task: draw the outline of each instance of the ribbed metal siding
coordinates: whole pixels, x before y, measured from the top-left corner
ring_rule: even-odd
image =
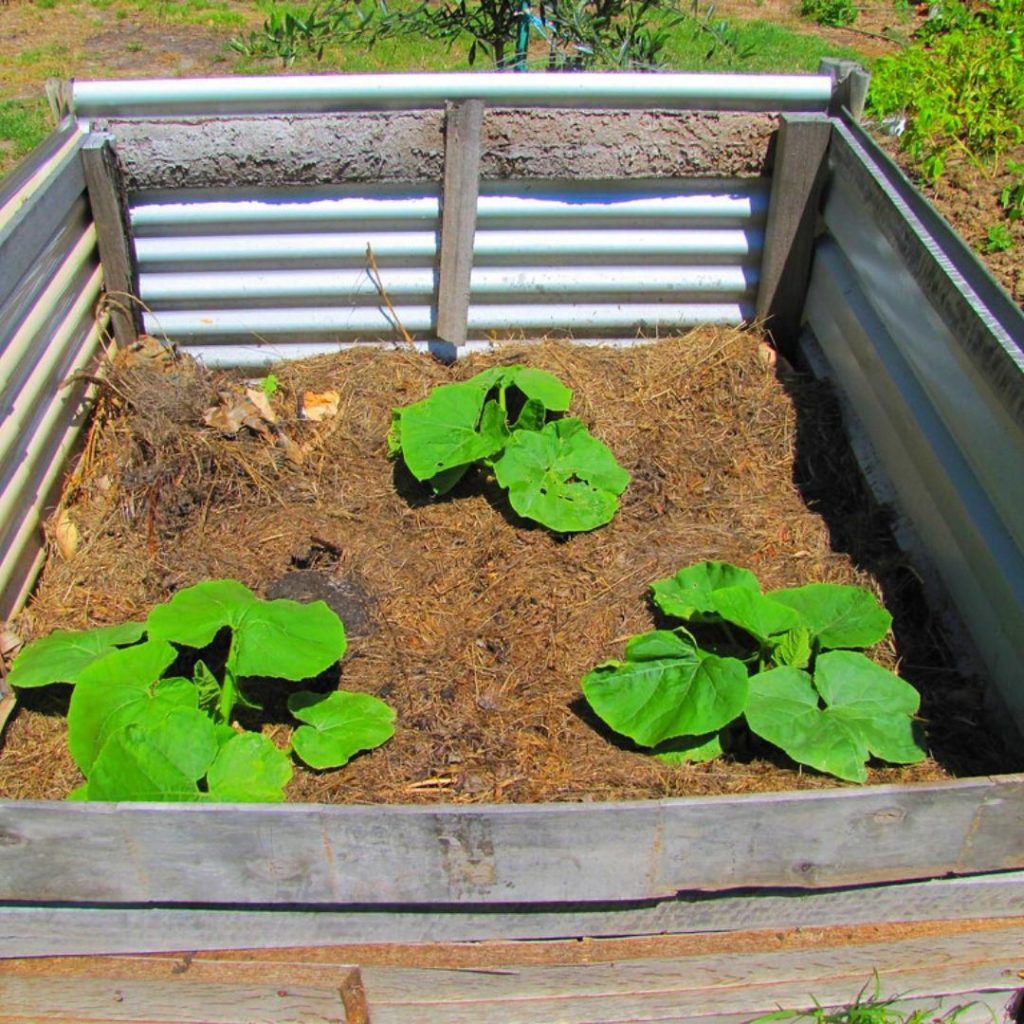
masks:
[[[147,329],[198,350],[212,363],[239,359],[238,345],[260,339],[271,347],[250,353],[253,361],[323,351],[354,340],[396,336],[392,319],[370,269],[368,246],[380,271],[379,282],[405,330],[423,336],[433,330],[439,204],[436,193],[378,189],[371,195],[356,190],[327,199],[321,193],[304,200],[293,191],[254,198],[136,205],[132,213]],[[767,198],[764,180],[688,181],[680,179],[657,182],[506,182],[486,184],[479,198],[469,316],[470,336],[483,337],[495,332],[574,330],[594,334],[665,330],[707,321],[739,323],[752,315]]]
[[[910,194],[884,156],[854,130],[837,128],[831,161],[829,197],[824,213],[828,234],[819,244],[805,310],[807,321],[835,379],[867,437],[897,503],[942,580],[1017,724],[1024,725],[1024,503],[1024,317],[993,284],[959,240]]]
[[[86,414],[83,402],[85,387],[68,378],[88,367],[96,351],[100,328],[94,317],[102,281],[79,156],[81,134],[71,126],[44,143],[9,179],[0,195],[0,511],[0,618],[8,615],[20,605],[40,566],[44,549],[42,523]]]

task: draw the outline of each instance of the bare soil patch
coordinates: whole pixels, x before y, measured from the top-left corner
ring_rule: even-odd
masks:
[[[920,688],[931,759],[916,767],[873,767],[871,782],[933,780],[1005,769],[1005,756],[989,742],[979,743],[981,690],[954,670],[942,625],[923,602],[917,578],[891,541],[888,512],[868,499],[827,389],[794,371],[776,374],[759,339],[748,332],[704,328],[683,337],[628,349],[583,348],[550,341],[472,358],[451,368],[409,351],[363,349],[275,368],[281,386],[273,401],[304,462],[246,429],[229,438],[204,425],[203,413],[230,382],[185,360],[117,366],[105,387],[85,451],[69,481],[63,506],[82,536],[70,560],[52,556],[33,602],[16,625],[24,637],[141,617],[176,590],[207,578],[236,577],[260,593],[282,587],[335,600],[353,635],[339,675],[342,688],[375,693],[396,707],[399,731],[390,743],[334,773],[298,769],[287,793],[294,800],[334,802],[516,801],[620,799],[832,786],[836,781],[795,767],[751,741],[717,763],[667,767],[608,734],[580,701],[579,680],[596,663],[621,654],[625,636],[654,627],[648,583],[702,559],[725,559],[755,570],[766,588],[824,580],[866,584],[881,594],[896,618],[893,636],[873,653]],[[420,399],[437,383],[467,377],[489,363],[514,361],[547,368],[575,389],[573,408],[634,477],[613,523],[592,533],[563,538],[516,518],[491,480],[477,476],[438,501],[386,457],[391,407]],[[80,779],[64,748],[66,693],[26,692],[0,752],[0,797],[63,797]],[[297,421],[294,411],[301,392],[329,388],[341,393],[339,414],[318,424]],[[267,693],[268,732],[281,745],[288,739],[283,689]]]

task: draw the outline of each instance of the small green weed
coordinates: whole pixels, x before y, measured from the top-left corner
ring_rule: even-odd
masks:
[[[1001,253],[1011,251],[1015,246],[1015,241],[1010,231],[1005,224],[994,224],[987,229],[985,242],[981,246],[982,251],[987,254]]]
[[[1000,205],[1010,220],[1014,221],[1024,218],[1024,161],[1007,160],[1006,171],[1014,176],[1015,180],[1001,190],[999,199]]]
[[[858,9],[853,0],[802,0],[800,12],[801,16],[809,18],[822,25],[834,27],[843,27],[853,24],[858,16]]]
[[[1024,19],[1019,0],[994,0],[975,11],[954,0],[942,4],[940,16],[927,21],[912,46],[898,54],[883,57],[875,63],[869,101],[873,112],[880,117],[906,115],[906,127],[900,143],[929,181],[943,176],[951,153],[958,150],[979,165],[989,164],[1014,144],[1024,140],[1024,126],[1019,115],[1024,106]]]
[[[957,1024],[960,1018],[976,1004],[957,1005],[943,1012],[939,1005],[905,1012],[897,1005],[903,997],[881,998],[881,981],[876,971],[873,982],[866,983],[851,1004],[831,1008],[823,1006],[815,1001],[815,1008],[807,1011],[780,1010],[760,1017],[749,1024],[804,1024],[909,1024]]]

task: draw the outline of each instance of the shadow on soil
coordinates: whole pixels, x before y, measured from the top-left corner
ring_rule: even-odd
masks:
[[[897,512],[875,500],[847,438],[842,411],[830,384],[816,381],[810,374],[784,369],[777,374],[793,403],[796,416],[794,482],[808,507],[821,516],[829,530],[831,550],[847,554],[859,567],[872,574],[881,586],[883,601],[893,616],[893,633],[900,674],[921,692],[921,719],[930,753],[945,769],[960,777],[1019,771],[1024,765],[1023,756],[1001,740],[986,706],[984,681],[965,668],[962,652],[957,651],[958,637],[948,624],[950,612],[943,613],[943,594],[927,584],[894,538]]]

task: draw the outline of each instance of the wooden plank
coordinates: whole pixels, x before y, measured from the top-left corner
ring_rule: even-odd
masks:
[[[9,962],[0,966],[0,1021],[112,1022],[157,1024],[246,1024],[256,1020],[270,1024],[298,1021],[311,1024],[368,1024],[359,970],[343,965],[316,965],[310,968],[284,963],[219,962],[207,965],[188,956],[180,958],[109,958],[89,961],[55,960]]]
[[[967,993],[962,1002],[972,1002],[974,993],[1000,993],[1003,1006],[1014,997],[1024,959],[1019,926],[945,936],[801,950],[702,954],[674,958],[550,967],[518,966],[464,970],[365,966],[361,972],[375,1024],[464,1024],[484,1020],[523,1024],[557,1020],[562,1024],[692,1020],[719,1015],[746,1015],[749,1019],[785,1006],[806,1006],[813,998],[826,1005],[847,1004],[866,988],[871,991],[876,974],[882,995],[927,999]]]
[[[780,352],[788,356],[794,352],[807,287],[821,195],[826,175],[826,156],[832,133],[832,123],[826,118],[810,115],[783,115],[778,133],[756,311]]]
[[[1024,916],[1024,872],[1000,874],[823,892],[770,892],[745,895],[690,895],[646,905],[570,907],[548,909],[496,907],[489,911],[471,907],[444,910],[369,910],[342,908],[302,911],[269,907],[249,910],[0,906],[0,957],[173,951],[406,942],[459,942],[489,940],[553,940],[561,938],[709,933],[752,928],[820,928],[847,924],[949,920],[984,917]]]
[[[388,905],[597,902],[667,898],[683,891],[779,886],[813,889],[1024,868],[1024,775],[913,786],[888,786],[611,804],[376,807],[0,802],[0,901],[243,904],[291,903],[304,907],[345,904]]]
[[[829,106],[829,114],[838,116],[845,108],[855,120],[859,121],[863,114],[870,83],[871,75],[856,61],[828,57],[820,59],[818,73],[832,77],[833,87],[832,97]]]
[[[441,203],[441,230],[438,277],[436,333],[442,341],[460,346],[466,340],[477,207],[481,150],[481,132],[484,103],[478,99],[446,104],[444,176]]]
[[[139,289],[138,274],[131,235],[127,196],[109,137],[94,133],[89,135],[82,145],[81,154],[92,214],[97,230],[97,240],[113,331],[119,345],[126,347],[133,343],[142,331],[141,311],[138,302]]]

